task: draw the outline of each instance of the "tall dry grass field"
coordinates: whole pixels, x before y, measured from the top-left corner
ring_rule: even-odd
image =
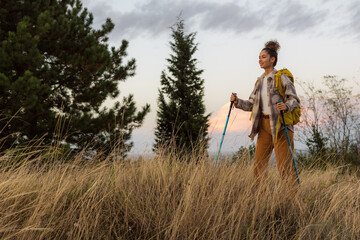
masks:
[[[302,183],[301,190],[296,194],[289,195],[286,187],[279,179],[276,169],[270,168],[268,181],[259,188],[255,188],[251,165],[238,163],[229,165],[221,163],[213,170],[213,159],[207,160],[201,158],[198,164],[177,161],[175,156],[162,156],[148,160],[124,161],[109,163],[106,158],[90,163],[84,163],[79,154],[71,159],[73,163],[65,163],[55,155],[34,154],[33,152],[3,154],[0,160],[3,166],[0,171],[0,239],[7,239],[360,239],[360,180],[354,176],[339,174],[336,168],[325,171],[303,170],[300,175]],[[36,164],[43,158],[54,160],[47,164]],[[19,160],[17,165],[7,164]]]

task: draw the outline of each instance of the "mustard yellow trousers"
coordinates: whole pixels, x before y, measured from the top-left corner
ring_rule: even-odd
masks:
[[[293,164],[292,158],[287,139],[285,129],[278,133],[278,138],[276,143],[274,147],[274,145],[270,126],[270,122],[269,118],[264,118],[264,116],[261,120],[261,125],[257,140],[254,161],[254,174],[257,179],[263,179],[267,174],[267,169],[268,165],[273,149],[275,149],[275,152],[277,167],[281,178],[285,180],[289,180],[293,186],[297,183],[296,173]],[[292,148],[292,150],[294,149],[293,132],[288,130],[288,132]]]

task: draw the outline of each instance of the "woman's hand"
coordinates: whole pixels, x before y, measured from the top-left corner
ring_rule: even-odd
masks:
[[[236,93],[232,93],[231,97],[230,98],[230,102],[234,102],[234,105],[237,105],[238,100],[237,95]]]
[[[278,102],[277,104],[277,108],[279,112],[281,111],[285,111],[285,113],[288,109],[287,105],[286,104],[282,102]]]

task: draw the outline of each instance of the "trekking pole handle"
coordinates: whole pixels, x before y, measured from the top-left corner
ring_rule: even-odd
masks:
[[[279,110],[280,113],[283,120],[284,126],[285,124],[284,115],[284,111],[283,110]],[[283,101],[279,100],[278,99],[277,103],[281,103]]]
[[[231,101],[230,100],[231,103],[231,107],[237,100],[238,99]],[[237,98],[237,93],[234,93],[233,91],[232,95],[235,95]]]

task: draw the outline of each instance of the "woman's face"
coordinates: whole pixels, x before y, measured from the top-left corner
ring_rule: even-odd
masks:
[[[259,58],[259,64],[261,68],[266,69],[272,67],[275,60],[275,58],[270,58],[270,56],[267,52],[266,50],[262,50],[260,53]]]

